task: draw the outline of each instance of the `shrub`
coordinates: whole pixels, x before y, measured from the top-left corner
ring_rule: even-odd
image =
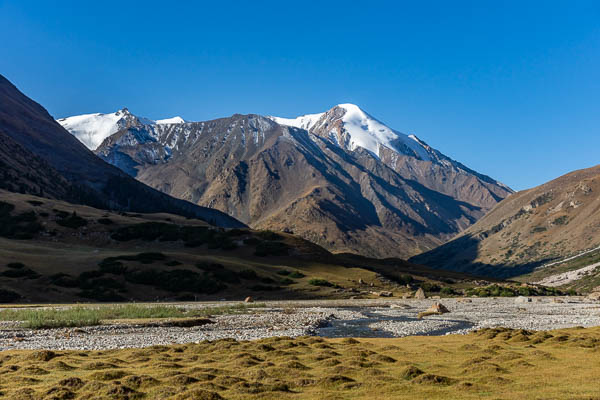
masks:
[[[51,275],[49,278],[51,283],[57,286],[70,288],[79,287],[80,283],[79,280],[76,279],[67,274],[62,273],[58,273],[58,274]]]
[[[309,284],[314,286],[329,287],[333,287],[336,286],[332,283],[324,279],[314,278],[309,280]]]
[[[43,230],[43,226],[37,222],[37,217],[33,211],[20,214],[16,216],[12,216],[11,214],[14,209],[14,205],[0,201],[0,237],[5,237],[11,239],[25,240],[33,238],[35,234]]]
[[[91,299],[96,301],[105,302],[121,302],[127,299],[111,290],[107,290],[103,288],[93,288],[91,289],[83,290],[77,294],[81,297]]]
[[[40,277],[40,275],[36,272],[28,268],[22,268],[20,269],[10,269],[5,271],[0,275],[10,278],[17,278],[36,279]]]
[[[243,243],[246,245],[251,246],[255,246],[262,242],[261,241],[261,240],[253,237],[251,238],[244,239]]]
[[[429,292],[439,292],[441,289],[439,285],[432,283],[428,282],[424,282],[420,284],[420,286],[424,291]]]
[[[280,270],[276,272],[278,274],[283,276],[287,276],[291,274],[291,271],[287,270]]]
[[[21,269],[25,268],[25,265],[22,263],[17,262],[13,263],[9,263],[5,266],[7,266],[7,268],[16,269]]]
[[[282,285],[290,285],[296,283],[295,281],[287,277],[282,279],[278,282]]]
[[[18,293],[8,290],[4,289],[0,289],[0,303],[10,303],[17,300],[21,298],[21,297]]]
[[[98,223],[104,225],[112,225],[114,223],[111,219],[107,218],[101,218],[97,220]]]
[[[556,218],[553,222],[554,225],[564,225],[568,224],[569,219],[568,216],[563,216]]]
[[[115,258],[106,258],[98,264],[101,272],[106,273],[117,275],[122,275],[127,271],[127,267],[122,263]]]
[[[261,239],[269,241],[275,241],[282,240],[283,236],[279,235],[279,234],[269,230],[264,230],[256,233],[256,237],[257,236]]]
[[[87,220],[77,215],[75,211],[73,213],[56,221],[58,225],[69,228],[73,229],[77,229],[86,225],[87,225]]]
[[[231,237],[237,237],[248,233],[248,231],[246,230],[241,229],[237,228],[233,228],[226,231],[226,234]]]
[[[456,293],[453,288],[449,287],[442,287],[440,291],[441,294],[450,296],[451,295],[455,295]]]
[[[173,266],[177,266],[182,265],[182,263],[176,260],[171,260],[173,261],[166,262],[165,265],[168,266],[172,267]]]
[[[212,294],[226,288],[224,284],[206,275],[201,275],[193,271],[180,269],[169,271],[159,271],[152,269],[139,270],[129,271],[125,274],[125,278],[128,282],[153,286],[160,289],[173,292],[188,291],[186,292]]]
[[[258,275],[257,274],[254,270],[246,269],[241,271],[238,274],[239,277],[246,280],[256,280],[258,279]]]
[[[271,286],[258,284],[251,287],[250,288],[251,290],[256,291],[276,291],[281,290],[281,287],[277,286]]]
[[[305,276],[304,274],[298,271],[294,271],[287,275],[291,278],[298,279],[304,278]]]
[[[267,256],[284,256],[288,254],[288,247],[285,243],[272,241],[265,241],[257,245],[254,255],[262,257]]]

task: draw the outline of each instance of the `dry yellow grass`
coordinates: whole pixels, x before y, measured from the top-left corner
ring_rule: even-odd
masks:
[[[414,337],[399,339],[370,339],[274,338],[250,342],[226,340],[196,344],[104,351],[7,351],[0,354],[0,392],[9,399],[135,399],[139,398],[156,399],[478,399],[600,399],[600,386],[597,379],[600,373],[600,328],[576,329],[539,333],[505,329],[485,330],[464,336]]]

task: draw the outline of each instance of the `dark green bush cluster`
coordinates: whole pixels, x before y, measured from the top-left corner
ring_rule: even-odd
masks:
[[[61,226],[73,229],[77,229],[87,225],[87,220],[77,215],[75,211],[71,214],[67,214],[65,217],[63,213],[59,214],[59,219],[55,222]]]
[[[200,274],[190,270],[180,269],[169,271],[160,271],[153,269],[145,269],[143,270],[137,270],[129,271],[125,274],[125,278],[128,282],[138,284],[149,285],[166,291],[175,292],[185,291],[195,293],[200,293],[211,294],[227,288],[223,283],[213,278],[208,274]]]
[[[254,270],[248,269],[247,269],[239,272],[238,275],[241,278],[247,280],[257,280],[259,279],[257,274]]]
[[[502,286],[495,284],[490,286],[475,288],[470,288],[465,291],[468,296],[489,297],[505,297],[528,296],[558,296],[566,294],[558,289],[551,287],[522,287]]]
[[[419,286],[426,292],[436,292],[434,293],[440,292],[441,288],[439,285],[433,283],[427,282],[422,282]]]
[[[216,280],[228,283],[239,283],[240,279],[237,273],[233,271],[226,269],[222,264],[216,263],[197,263],[196,267],[204,271],[208,274],[216,279]]]
[[[291,278],[298,279],[305,277],[306,276],[302,273],[298,271],[282,270],[280,270],[276,272],[277,274]]]
[[[290,285],[296,283],[295,281],[289,278],[286,277],[282,279],[278,282],[282,285]]]
[[[104,225],[112,225],[114,223],[111,219],[104,217],[97,220],[98,223]]]
[[[266,285],[258,284],[251,287],[250,288],[251,290],[256,291],[276,291],[281,290],[281,287],[277,286],[272,286]]]
[[[442,287],[440,291],[441,294],[448,296],[459,294],[452,288],[450,287]]]
[[[4,202],[0,202],[0,237],[22,240],[31,239],[39,232],[43,229],[42,225],[38,223],[36,214],[32,211],[13,216],[11,214],[14,209],[14,205]]]
[[[332,283],[324,279],[314,278],[309,280],[309,284],[314,286],[329,287],[333,287],[336,286]]]
[[[0,303],[10,303],[17,300],[21,298],[21,297],[18,293],[8,290],[4,289],[0,289]]]
[[[12,278],[38,279],[40,276],[38,273],[28,268],[22,263],[10,263],[5,266],[10,269],[3,271],[0,275],[5,277]]]
[[[283,256],[288,255],[289,246],[282,242],[272,241],[265,241],[260,243],[256,246],[255,255],[263,257],[266,256]]]
[[[113,232],[111,236],[114,240],[121,241],[139,240],[150,241],[177,241],[182,240],[186,247],[197,247],[206,244],[212,249],[219,249],[230,250],[236,247],[228,232],[223,232],[206,227],[190,226],[181,226],[169,223],[155,222],[147,222],[120,228]]]
[[[281,235],[275,232],[268,230],[264,230],[256,233],[256,236],[263,240],[274,241],[282,240],[283,238]]]

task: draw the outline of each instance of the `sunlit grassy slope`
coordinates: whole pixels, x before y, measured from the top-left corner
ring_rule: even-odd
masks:
[[[224,340],[195,344],[94,352],[85,351],[11,351],[0,353],[0,391],[6,398],[17,399],[43,398],[66,399],[76,398],[97,399],[153,398],[168,399],[485,399],[594,399],[600,396],[598,377],[600,373],[600,328],[576,329],[537,333],[503,329],[485,330],[464,336],[458,335],[439,337],[412,337],[400,339],[344,339],[328,340],[316,337],[292,338],[274,338],[251,342]]]

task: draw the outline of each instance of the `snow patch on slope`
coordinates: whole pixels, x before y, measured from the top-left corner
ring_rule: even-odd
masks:
[[[154,120],[133,115],[125,108],[116,112],[104,114],[102,113],[86,114],[59,119],[57,122],[78,139],[87,147],[92,150],[97,149],[105,139],[122,129],[128,127],[128,124],[141,125],[157,125],[180,124],[187,122],[178,116],[166,119]]]
[[[119,131],[119,126],[118,121],[122,119],[123,115],[122,111],[118,111],[114,113],[104,114],[98,113],[80,115],[57,120],[57,122],[78,139],[88,148],[94,150],[102,143],[104,139]]]
[[[187,122],[182,118],[178,116],[175,116],[175,117],[164,119],[156,120],[155,123],[159,125],[164,124],[179,124]]]
[[[298,118],[285,118],[270,116],[268,118],[281,125],[285,125],[307,130],[313,127],[325,113],[319,113],[315,114],[309,114],[297,117]]]

